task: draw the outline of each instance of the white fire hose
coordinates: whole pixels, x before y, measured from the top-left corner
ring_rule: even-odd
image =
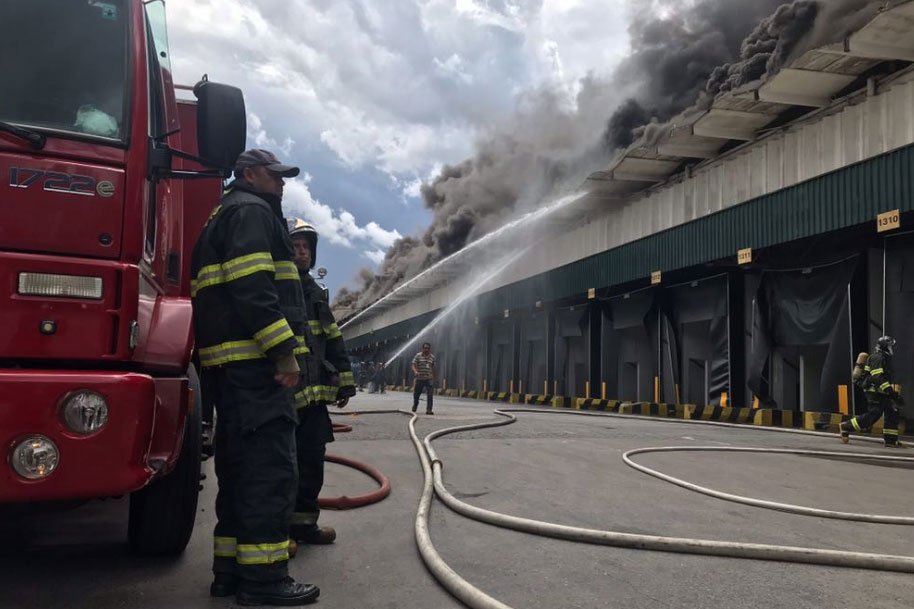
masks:
[[[513,424],[517,419],[512,413],[523,413],[609,417],[681,424],[711,425],[835,438],[835,434],[802,430],[769,428],[726,423],[670,419],[600,413],[514,408],[493,411],[501,420],[452,427],[432,432],[421,442],[415,429],[417,415],[404,411],[396,411],[410,416],[409,433],[420,459],[424,475],[424,484],[415,521],[416,542],[421,556],[430,572],[451,594],[473,609],[512,609],[507,605],[490,596],[465,580],[445,563],[431,542],[428,521],[433,492],[450,509],[471,519],[495,526],[541,536],[578,542],[634,549],[820,565],[897,572],[914,573],[914,557],[786,546],[637,534],[575,527],[518,517],[473,506],[454,497],[444,485],[442,463],[432,445],[433,440],[449,434]],[[635,449],[624,454],[623,459],[629,466],[655,477],[706,495],[759,507],[811,516],[887,524],[914,525],[914,517],[841,512],[768,501],[724,493],[670,476],[636,463],[631,459],[634,455],[655,452],[694,451],[723,451],[810,455],[914,463],[914,457],[874,455],[845,452],[755,448],[699,447],[662,447]],[[370,414],[389,411],[363,411],[358,414]],[[882,441],[868,438],[857,438],[868,441]]]

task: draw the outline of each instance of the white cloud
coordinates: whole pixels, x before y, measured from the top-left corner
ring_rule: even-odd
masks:
[[[283,201],[284,214],[288,217],[301,218],[315,226],[322,240],[351,249],[366,248],[365,255],[373,260],[377,251],[386,251],[401,235],[398,231],[385,229],[373,221],[360,226],[353,214],[343,209],[336,210],[314,198],[308,187],[312,176],[305,174],[298,178],[286,180]]]
[[[468,73],[467,68],[462,58],[455,53],[443,61],[436,57],[433,60],[439,74],[446,77],[452,77],[466,84],[472,83],[473,79],[472,74]]]
[[[423,180],[419,178],[415,178],[407,182],[401,184],[401,192],[405,197],[414,198],[419,198],[421,195],[421,187],[423,183]]]
[[[295,142],[288,136],[281,143],[269,136],[263,126],[262,119],[256,114],[252,112],[248,112],[247,117],[247,136],[249,140],[253,141],[257,148],[267,149],[275,152],[278,151],[284,156],[288,157],[291,153]]]
[[[455,7],[458,13],[468,17],[478,24],[483,25],[500,27],[513,32],[522,32],[525,24],[521,14],[521,7],[520,3],[505,2],[504,6],[499,10],[490,6],[488,2],[482,2],[475,0],[456,0]]]
[[[380,265],[384,261],[385,257],[385,251],[378,249],[376,250],[366,251],[362,254],[376,265]]]
[[[511,116],[519,92],[544,83],[565,87],[573,95],[575,81],[590,71],[606,72],[627,45],[623,0],[542,0],[534,3],[515,0],[345,0],[318,3],[308,0],[195,0],[170,3],[169,12],[173,65],[179,82],[194,82],[201,74],[242,87],[253,115],[251,141],[273,145],[263,132],[263,122],[285,129],[274,147],[283,152],[320,142],[354,171],[370,166],[409,181],[437,164],[458,162],[470,155],[478,132]]]

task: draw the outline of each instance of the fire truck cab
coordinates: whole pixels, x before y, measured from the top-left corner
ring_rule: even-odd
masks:
[[[0,20],[0,72],[5,82],[0,100],[0,509],[130,495],[128,542],[133,552],[173,556],[184,550],[193,529],[200,479],[201,435],[199,382],[192,362],[193,345],[189,269],[192,248],[221,191],[223,177],[245,145],[245,107],[240,89],[201,80],[194,89],[196,101],[177,101],[173,82],[163,0],[10,0]]]

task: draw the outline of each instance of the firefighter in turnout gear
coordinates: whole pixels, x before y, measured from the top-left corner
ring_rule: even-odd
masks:
[[[296,542],[314,544],[330,544],[336,539],[336,531],[330,527],[320,527],[317,523],[320,512],[318,497],[323,484],[326,444],[334,440],[328,409],[330,403],[342,408],[356,392],[355,382],[341,333],[330,310],[328,294],[309,274],[316,261],[318,234],[313,226],[299,219],[289,222],[289,231],[295,254],[295,260],[301,280],[313,343],[310,357],[317,370],[317,380],[304,391],[295,395],[300,420],[296,435],[299,476],[297,497],[290,527],[290,538]]]
[[[191,267],[193,308],[196,343],[204,374],[209,376],[216,406],[215,463],[218,485],[213,569],[215,577],[210,590],[212,596],[235,595],[239,604],[300,605],[314,601],[320,595],[317,586],[296,583],[288,574],[289,522],[293,508],[298,477],[295,450],[296,412],[293,393],[317,372],[309,367],[308,327],[302,291],[281,209],[283,178],[296,176],[300,169],[281,164],[269,151],[250,150],[240,154],[235,167],[235,179],[212,214],[194,249]]]
[[[898,427],[899,417],[898,405],[902,405],[903,401],[891,382],[892,372],[891,364],[896,340],[888,336],[879,338],[873,352],[867,357],[861,375],[855,370],[854,379],[864,391],[868,406],[868,412],[839,424],[841,441],[848,444],[850,431],[867,431],[884,415],[883,439],[886,447],[905,447],[898,439],[899,431]]]

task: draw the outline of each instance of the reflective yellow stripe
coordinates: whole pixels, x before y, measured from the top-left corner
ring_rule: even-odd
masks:
[[[882,383],[879,388],[880,391],[884,391],[888,388],[891,387],[891,383],[887,382]]]
[[[321,401],[326,402],[334,402],[337,398],[338,388],[326,385],[311,385],[298,392],[294,396],[297,408],[306,407],[313,403]]]
[[[290,541],[286,540],[284,542],[269,544],[237,544],[237,562],[241,565],[270,564],[287,560],[289,559],[288,550]]]
[[[859,431],[862,429],[861,428],[856,418],[852,418],[854,419],[851,419],[851,423],[855,430]]]
[[[865,365],[864,368],[864,370],[868,372],[872,372],[872,371],[869,365]]]
[[[296,335],[295,338],[297,339],[299,346],[293,349],[293,353],[299,355],[306,355],[311,353],[311,352],[307,345],[304,337]]]
[[[312,333],[316,336],[322,335],[324,332],[323,327],[320,321],[316,320],[309,320],[308,323],[310,329]]]
[[[202,348],[199,351],[201,364],[204,367],[209,367],[221,365],[235,361],[242,361],[254,359],[264,359],[266,356],[256,342],[252,340],[244,340],[240,341],[231,341],[208,347]]]
[[[344,371],[340,373],[340,381],[341,385],[345,386],[350,385],[355,385],[354,376],[351,371]]]
[[[876,375],[883,374],[884,370],[883,368],[877,368],[870,370],[871,375],[876,376]]]
[[[311,401],[311,394],[309,388],[306,388],[294,394],[294,398],[297,408],[301,408],[310,405]]]
[[[294,262],[288,261],[275,261],[275,280],[293,280],[297,281],[300,280],[300,276]]]
[[[191,297],[196,296],[199,291],[207,287],[236,280],[250,275],[259,271],[266,271],[276,274],[276,268],[269,252],[257,252],[229,260],[221,264],[212,264],[201,268],[191,282]]]
[[[286,340],[291,339],[295,336],[284,317],[260,330],[254,333],[254,337],[264,352]]]
[[[338,338],[342,336],[342,334],[336,323],[332,323],[323,328],[329,339],[333,339]]]
[[[236,549],[237,539],[234,537],[214,537],[214,556],[218,557],[233,558],[236,556]]]
[[[898,436],[899,434],[899,430],[897,429],[892,429],[884,428],[883,430],[883,434],[885,435],[889,435]]]
[[[203,266],[198,272],[196,278],[192,279],[191,284],[191,296],[194,297],[201,290],[212,285],[222,283],[223,277],[221,265],[217,264]]]
[[[228,280],[231,280],[255,272],[249,269],[262,270],[268,270],[275,273],[275,267],[273,259],[269,252],[257,252],[230,259],[222,263],[222,268]]]

